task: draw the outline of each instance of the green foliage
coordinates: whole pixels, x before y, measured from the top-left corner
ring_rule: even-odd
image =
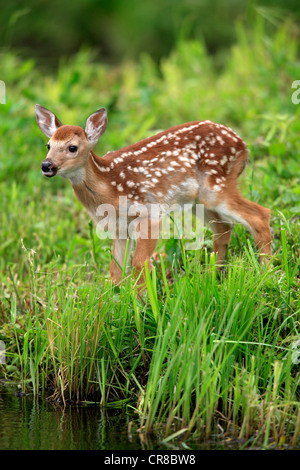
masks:
[[[250,33],[239,24],[236,31],[238,41],[223,59],[223,66],[209,55],[203,41],[180,41],[169,56],[158,65],[147,55],[138,63],[130,62],[114,67],[97,63],[90,52],[82,51],[67,61],[62,61],[55,74],[43,74],[32,60],[23,60],[8,52],[1,55],[1,79],[7,83],[7,103],[0,106],[0,189],[1,193],[0,270],[0,338],[6,344],[7,364],[0,366],[1,377],[17,381],[24,390],[52,392],[54,398],[64,400],[95,400],[106,406],[130,405],[140,413],[142,430],[147,431],[161,427],[165,439],[193,439],[227,431],[238,437],[277,443],[284,437],[295,445],[299,440],[299,370],[293,346],[299,338],[299,238],[299,160],[300,106],[292,103],[292,82],[300,77],[300,66],[295,25],[287,20],[268,34],[261,18]],[[211,235],[207,231],[204,251],[186,252],[177,240],[159,243],[159,260],[146,280],[147,292],[142,299],[137,299],[134,282],[129,275],[121,289],[113,287],[108,278],[110,243],[98,240],[86,214],[72,193],[71,186],[62,178],[44,179],[40,172],[40,163],[45,155],[45,139],[35,123],[34,106],[37,102],[49,108],[65,123],[83,125],[87,116],[103,105],[108,109],[109,127],[95,150],[101,155],[111,149],[129,144],[159,130],[185,121],[210,119],[233,127],[250,146],[251,162],[243,177],[242,191],[245,196],[271,209],[274,235],[272,266],[260,275],[253,241],[241,226],[236,226],[228,252],[226,272],[217,275],[211,249]]]
[[[73,0],[72,3],[55,0],[45,3],[38,0],[28,0],[25,5],[19,0],[12,0],[1,5],[0,27],[1,47],[19,49],[24,57],[36,57],[45,68],[56,64],[61,57],[72,55],[78,51],[82,46],[94,49],[99,59],[116,63],[125,58],[137,59],[144,51],[156,60],[168,55],[178,40],[185,39],[203,38],[211,53],[218,53],[232,44],[236,38],[235,31],[232,25],[235,20],[249,21],[257,10],[272,23],[278,22],[278,14],[282,17],[292,16],[299,17],[300,11],[297,0],[286,0],[283,8],[280,0],[259,1],[267,6],[258,6],[256,0],[241,1],[237,0],[214,0],[213,5],[207,0],[155,0],[143,2],[139,0]]]

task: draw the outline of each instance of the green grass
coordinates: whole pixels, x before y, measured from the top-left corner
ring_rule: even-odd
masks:
[[[7,363],[0,366],[1,378],[15,382],[25,391],[63,401],[95,401],[104,406],[132,407],[140,418],[140,432],[157,431],[164,441],[183,440],[190,446],[199,440],[214,437],[242,439],[245,445],[300,445],[299,369],[296,341],[300,340],[299,315],[300,184],[299,169],[300,106],[291,102],[291,83],[300,77],[300,64],[295,25],[284,22],[267,35],[262,20],[257,20],[250,34],[240,24],[237,28],[237,43],[222,61],[223,67],[209,56],[201,42],[179,42],[172,54],[157,66],[146,56],[137,63],[125,63],[116,68],[94,63],[89,52],[83,51],[69,61],[62,63],[55,75],[43,75],[32,61],[21,61],[11,53],[1,54],[1,79],[7,83],[7,103],[0,106],[0,185],[1,197],[0,224],[0,339],[5,342]],[[61,178],[47,180],[40,174],[40,164],[45,154],[45,139],[35,124],[34,107],[36,102],[53,110],[63,122],[84,125],[86,117],[101,106],[108,108],[109,126],[96,150],[100,155],[111,149],[126,145],[167,127],[194,119],[211,119],[233,127],[250,146],[251,162],[242,179],[242,195],[272,209],[273,257],[271,266],[260,274],[254,242],[241,226],[235,226],[223,273],[216,274],[211,232],[207,231],[203,250],[186,253],[180,240],[160,241],[152,274],[146,277],[146,293],[142,299],[137,299],[134,281],[129,274],[120,290],[109,281],[110,242],[98,239],[85,211],[75,199],[70,184]]]

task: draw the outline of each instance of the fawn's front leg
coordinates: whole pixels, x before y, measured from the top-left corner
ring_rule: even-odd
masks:
[[[133,272],[135,276],[139,276],[144,267],[145,261],[148,260],[148,269],[150,273],[152,266],[152,262],[150,258],[154,251],[157,243],[157,239],[151,239],[147,240],[143,239],[138,239],[137,241],[135,253],[133,257],[132,268],[133,266]],[[138,283],[143,285],[145,282],[145,277],[143,273],[139,278]]]
[[[145,278],[144,274],[140,274],[144,267],[145,261],[148,260],[148,269],[150,273],[152,266],[151,256],[156,247],[159,236],[160,220],[154,220],[148,219],[148,226],[146,232],[144,231],[141,235],[138,231],[138,236],[136,244],[136,247],[132,262],[133,272],[135,276],[140,276],[138,282],[140,284],[145,284]]]
[[[218,267],[222,266],[226,252],[228,246],[230,241],[232,230],[232,226],[229,224],[224,222],[220,217],[217,212],[210,210],[205,210],[205,221],[209,226],[213,232],[214,235],[213,240],[213,250],[217,257],[217,265]]]
[[[127,240],[129,244],[128,248],[127,265],[128,263],[130,254],[132,246],[132,239],[114,239],[113,242],[112,260],[110,266],[110,273],[112,281],[116,284],[119,284],[122,280],[122,272],[125,260],[125,256],[127,243]]]

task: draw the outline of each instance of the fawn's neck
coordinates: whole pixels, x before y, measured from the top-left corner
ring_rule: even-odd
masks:
[[[107,178],[105,169],[109,166],[104,158],[99,159],[92,151],[90,154],[84,166],[78,169],[69,178],[75,194],[77,198],[86,208],[90,214],[94,217],[98,206],[105,203],[114,204],[114,195],[108,181],[108,176]]]

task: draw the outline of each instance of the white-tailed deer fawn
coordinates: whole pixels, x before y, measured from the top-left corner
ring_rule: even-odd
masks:
[[[103,204],[111,204],[115,209],[117,215],[120,210],[120,196],[126,196],[130,204],[173,204],[196,203],[205,205],[205,219],[214,233],[214,251],[217,255],[218,266],[222,264],[234,223],[242,223],[253,236],[260,251],[261,262],[266,258],[267,263],[271,252],[271,236],[269,224],[270,210],[242,197],[237,188],[236,180],[243,170],[248,160],[248,152],[245,143],[234,131],[223,125],[208,121],[196,121],[173,127],[127,147],[109,152],[100,159],[92,150],[107,127],[107,117],[105,109],[99,109],[87,119],[85,130],[81,127],[70,125],[63,125],[52,112],[37,104],[36,109],[37,122],[41,130],[49,139],[47,158],[40,164],[44,175],[51,178],[57,174],[69,179],[76,196],[86,208],[93,219],[97,221],[97,208]],[[153,238],[149,231],[149,237],[138,238],[131,266],[138,272],[142,271],[146,259],[151,270],[150,258],[157,244],[157,237]],[[127,241],[116,236],[113,242],[113,257],[110,268],[111,279],[118,284],[121,280],[125,250]],[[158,221],[149,221],[149,228]]]

